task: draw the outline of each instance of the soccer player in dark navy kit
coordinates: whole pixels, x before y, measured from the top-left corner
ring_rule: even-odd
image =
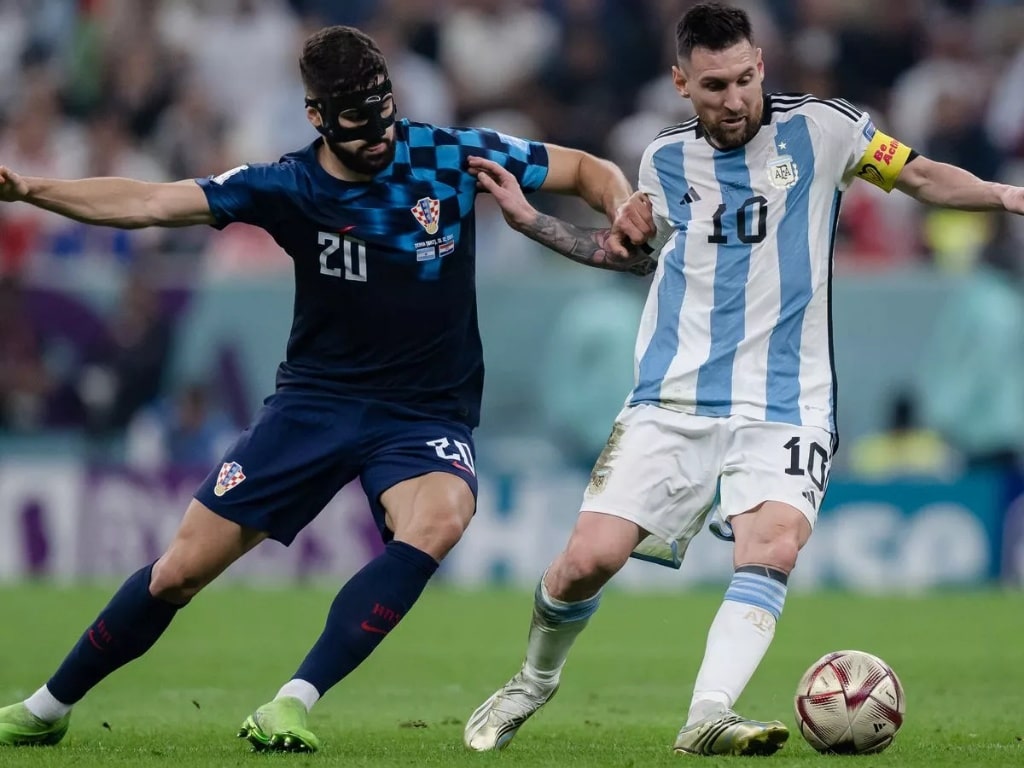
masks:
[[[633,267],[626,245],[647,241],[654,227],[625,204],[632,188],[616,166],[582,152],[509,137],[490,130],[440,128],[398,119],[384,58],[371,39],[350,27],[328,27],[307,39],[300,59],[309,121],[323,135],[311,145],[272,164],[244,165],[212,178],[155,184],[111,177],[70,181],[24,178],[0,166],[0,201],[21,201],[88,223],[127,228],[244,222],[265,228],[294,260],[296,287],[294,322],[275,392],[194,495],[173,542],[159,559],[130,576],[45,685],[23,702],[0,709],[0,744],[57,744],[68,728],[71,707],[105,676],[150,649],[179,609],[244,553],[269,536],[288,545],[345,483],[360,477],[387,547],[342,587],[328,613],[325,628],[291,680],[244,722],[241,733],[259,750],[316,751],[320,742],[307,726],[307,712],[321,696],[363,661],[411,608],[445,555],[457,543],[475,511],[476,489],[472,432],[478,420],[484,373],[475,299],[474,199],[479,190],[469,157],[485,157],[507,169],[524,189],[576,194],[612,220],[614,237],[588,263],[615,270]]]

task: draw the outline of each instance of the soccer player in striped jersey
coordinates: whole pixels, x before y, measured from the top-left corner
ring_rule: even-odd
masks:
[[[484,378],[476,309],[474,201],[479,190],[466,158],[487,157],[509,171],[524,188],[574,194],[618,222],[611,248],[623,258],[602,251],[588,263],[612,269],[629,266],[624,240],[641,243],[655,231],[645,215],[615,217],[633,190],[618,168],[583,152],[511,137],[490,130],[442,128],[398,119],[385,61],[374,41],[351,27],[329,27],[307,39],[300,59],[308,120],[323,136],[276,163],[245,165],[215,177],[160,184],[113,178],[66,181],[22,177],[0,166],[0,201],[22,201],[85,222],[125,228],[244,222],[265,228],[294,261],[296,292],[292,330],[275,392],[197,491],[166,554],[130,577],[77,642],[51,679],[25,701],[0,709],[0,745],[56,744],[67,730],[72,706],[107,675],[149,650],[184,605],[232,563],[268,536],[288,545],[343,485],[359,477],[386,547],[340,590],[329,611],[324,630],[290,681],[244,723],[241,734],[260,750],[314,751],[320,741],[307,725],[307,712],[323,694],[361,664],[412,607],[440,562],[460,538],[474,513],[477,489],[472,434],[478,418]],[[233,663],[260,668],[257,646]]]
[[[637,336],[634,385],[593,470],[573,534],[538,584],[524,665],[518,673],[473,713],[464,730],[465,745],[474,750],[500,749],[555,691],[571,645],[599,605],[601,587],[634,555],[679,567],[687,545],[714,512],[711,530],[734,543],[734,575],[710,629],[687,718],[674,743],[676,752],[701,755],[774,753],[789,734],[783,722],[750,720],[733,712],[734,705],[768,649],[786,597],[788,578],[811,532],[824,493],[837,440],[829,305],[833,243],[842,192],[858,179],[939,206],[1024,213],[1024,189],[982,181],[962,169],[928,160],[875,128],[868,116],[844,100],[762,93],[763,63],[743,10],[702,3],[686,13],[677,27],[677,64],[672,73],[677,92],[692,101],[697,117],[661,133],[645,151],[635,205],[652,208],[658,234],[650,244],[658,263]],[[514,228],[562,253],[584,260],[602,248],[600,235],[538,213],[527,204],[513,178],[491,162],[470,161]]]

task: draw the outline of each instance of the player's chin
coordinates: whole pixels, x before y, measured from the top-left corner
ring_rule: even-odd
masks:
[[[359,158],[364,166],[376,170],[382,169],[390,165],[394,157],[395,152],[393,143],[388,142],[379,142],[376,144],[366,146],[359,150]]]
[[[750,124],[748,119],[744,119],[736,122],[723,122],[718,125],[715,131],[712,132],[712,137],[718,147],[725,149],[735,148],[743,145],[749,141],[752,137],[754,132],[749,129]]]

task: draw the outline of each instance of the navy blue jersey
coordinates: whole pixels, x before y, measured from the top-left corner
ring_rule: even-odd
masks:
[[[274,163],[246,165],[215,177],[197,180],[205,192],[218,228],[237,221],[265,228],[294,261],[296,288],[293,322],[286,357],[278,371],[277,387],[329,391],[348,396],[396,403],[477,426],[483,382],[483,362],[475,295],[475,178],[467,172],[466,158],[475,154],[496,161],[511,172],[526,191],[536,190],[546,178],[548,159],[545,146],[483,129],[443,128],[401,120],[395,123],[395,158],[391,165],[367,182],[347,182],[329,175],[316,158],[322,139]]]

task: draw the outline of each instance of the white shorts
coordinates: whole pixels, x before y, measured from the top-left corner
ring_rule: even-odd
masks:
[[[737,415],[722,418],[691,415],[647,404],[624,408],[617,417],[607,443],[593,469],[580,510],[609,514],[632,521],[670,546],[680,560],[690,540],[701,530],[709,513],[718,502],[717,513],[724,522],[767,501],[780,501],[801,510],[813,528],[826,487],[834,437],[822,428],[759,421]]]

